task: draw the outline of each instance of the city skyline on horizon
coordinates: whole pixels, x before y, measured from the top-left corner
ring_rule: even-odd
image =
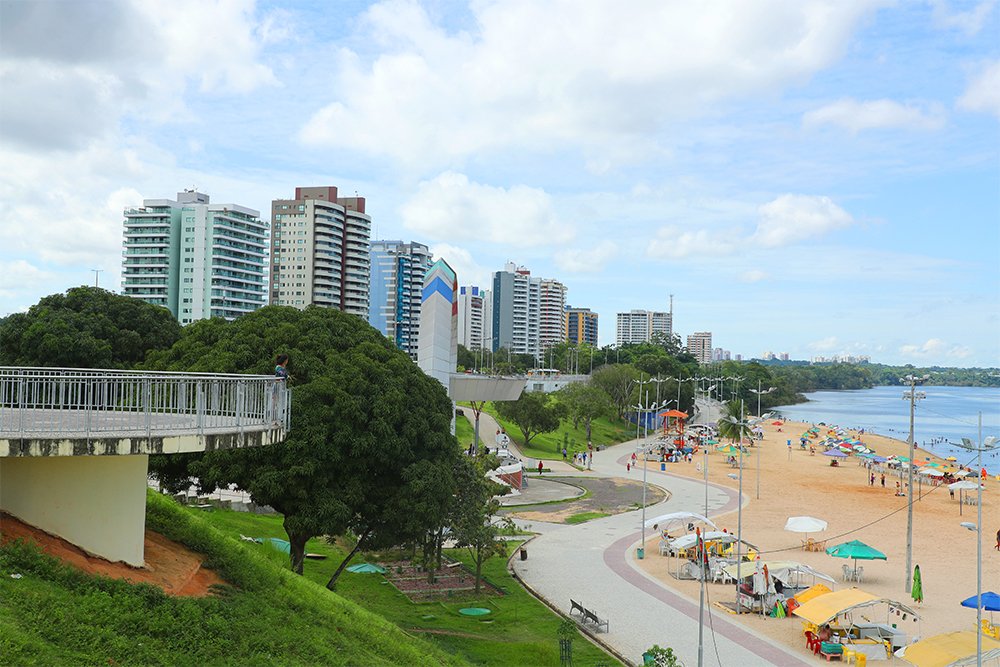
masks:
[[[568,286],[567,302],[601,315],[600,344],[614,343],[614,316],[635,309],[666,311],[672,293],[675,332],[712,331],[714,345],[751,358],[770,348],[802,360],[840,355],[867,356],[877,363],[972,367],[1000,366],[1000,189],[1000,44],[1000,9],[995,1],[959,3],[936,0],[885,7],[882,2],[740,2],[712,11],[682,3],[637,3],[627,15],[600,4],[513,3],[392,0],[331,6],[316,2],[192,3],[190,12],[118,0],[109,3],[5,3],[0,6],[0,84],[7,98],[21,100],[0,110],[0,161],[9,177],[0,187],[0,315],[23,310],[45,295],[95,281],[121,291],[122,209],[195,185],[217,202],[232,202],[261,211],[299,186],[334,186],[367,199],[373,239],[423,243],[456,270],[460,284],[489,288],[489,276],[511,259]]]

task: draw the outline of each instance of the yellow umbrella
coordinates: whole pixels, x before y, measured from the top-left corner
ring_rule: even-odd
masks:
[[[951,457],[947,457],[945,460],[953,462],[957,461],[957,458],[953,456],[949,456]]]

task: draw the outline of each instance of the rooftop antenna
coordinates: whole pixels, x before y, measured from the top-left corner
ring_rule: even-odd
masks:
[[[104,271],[100,269],[91,269],[91,270],[95,275],[95,288],[100,286],[99,285],[99,274]]]

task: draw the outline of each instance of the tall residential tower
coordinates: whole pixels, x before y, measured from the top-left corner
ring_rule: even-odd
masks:
[[[337,187],[297,187],[293,199],[272,201],[272,217],[273,229],[269,303],[277,305],[290,305],[301,309],[311,304],[333,308],[367,318],[369,314],[369,289],[370,267],[369,247],[371,220],[365,213],[365,199],[361,197],[338,198]]]
[[[122,293],[167,308],[182,324],[213,317],[232,319],[261,307],[266,301],[264,277],[267,225],[260,220],[258,211],[235,204],[211,204],[209,196],[192,190],[178,193],[177,199],[146,199],[142,207],[125,209],[124,214]]]
[[[492,340],[492,350],[496,351],[502,348],[518,354],[531,354],[537,359],[540,354],[539,338],[541,278],[531,277],[529,269],[508,262],[503,270],[494,273],[492,295],[493,303]]]
[[[661,312],[641,310],[634,310],[617,314],[616,329],[616,345],[650,342],[654,334],[661,334],[668,338],[672,337],[672,314],[668,312]]]
[[[423,281],[432,264],[432,256],[427,246],[419,243],[404,243],[400,241],[372,241],[370,252],[371,266],[369,323],[393,341],[396,347],[407,352],[413,359],[417,359],[418,341]]]
[[[565,310],[566,341],[573,345],[587,344],[594,347],[598,347],[598,314],[587,308],[574,308],[568,305]]]

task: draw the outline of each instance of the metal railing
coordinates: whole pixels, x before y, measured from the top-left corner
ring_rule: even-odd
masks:
[[[283,382],[272,376],[78,369],[0,367],[0,438],[79,437],[150,437],[167,434],[254,430],[290,427],[290,392]]]

